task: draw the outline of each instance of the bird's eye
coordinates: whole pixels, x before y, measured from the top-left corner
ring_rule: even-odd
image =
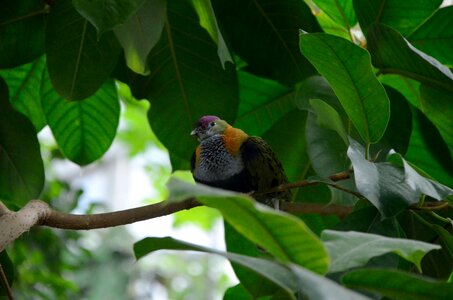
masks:
[[[211,122],[210,125],[210,127],[212,127],[216,125],[216,123],[215,122]]]

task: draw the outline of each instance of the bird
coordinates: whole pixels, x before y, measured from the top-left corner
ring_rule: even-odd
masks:
[[[265,193],[275,187],[289,182],[282,165],[275,153],[264,139],[256,136],[250,136],[242,130],[233,126],[216,116],[209,115],[199,118],[191,134],[192,136],[196,136],[199,142],[191,158],[191,169],[193,177],[196,182],[210,186],[243,193],[248,193],[259,202],[279,210],[280,201],[291,201],[291,193],[289,189],[277,192]]]

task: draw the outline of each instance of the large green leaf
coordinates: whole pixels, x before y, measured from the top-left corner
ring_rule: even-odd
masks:
[[[45,68],[45,60],[43,56],[33,62],[12,69],[0,70],[0,76],[2,76],[8,85],[10,93],[10,103],[15,109],[28,117],[32,122],[38,132],[46,125],[46,122],[42,111],[40,99],[40,89],[42,78],[43,69]]]
[[[450,150],[450,158],[453,158],[453,118],[451,117],[453,113],[453,79],[452,82],[452,91],[445,91],[440,89],[436,89],[422,83],[420,90],[423,101],[420,105],[422,111],[439,130],[439,132]]]
[[[297,291],[297,284],[291,271],[281,264],[267,259],[261,259],[253,257],[232,253],[227,253],[197,245],[167,237],[162,238],[148,237],[134,244],[134,252],[137,259],[139,259],[152,252],[159,250],[182,250],[199,251],[216,254],[226,257],[232,262],[236,263],[253,271],[275,283],[287,291],[289,297],[295,291]]]
[[[296,265],[289,266],[296,276],[301,292],[305,295],[307,299],[326,299],[324,300],[337,299],[360,300],[370,299],[370,298],[347,289],[334,282],[313,273]]]
[[[315,66],[319,73],[327,79],[349,117],[363,139],[368,143],[376,143],[383,135],[388,122],[390,113],[389,101],[384,89],[373,73],[369,55],[365,50],[354,44],[344,39],[338,37],[325,34],[312,34],[302,33],[300,36],[300,48],[303,55]]]
[[[49,126],[62,152],[67,158],[80,165],[86,165],[101,157],[111,145],[118,125],[120,108],[115,86],[113,80],[107,81],[95,94],[88,98],[81,101],[74,102],[70,102],[61,98],[53,89],[45,71],[42,82],[41,93],[42,108],[46,117]]]
[[[414,0],[410,1],[388,0],[363,1],[359,0],[353,0],[354,7],[361,29],[366,33],[371,24],[376,23],[382,23],[392,27],[404,35],[409,34],[433,14],[443,1],[441,0]]]
[[[397,163],[394,164],[388,162],[378,163],[372,163],[365,159],[365,151],[363,147],[355,141],[350,138],[350,146],[348,150],[348,155],[351,160],[353,165],[356,185],[359,192],[363,195],[378,208],[383,217],[389,217],[397,214],[410,205],[418,203],[422,194],[428,195],[438,200],[441,200],[453,193],[453,190],[429,179],[425,178],[420,175],[403,160],[401,156],[394,154],[391,159]]]
[[[319,240],[302,221],[293,216],[273,209],[253,201],[248,197],[238,194],[201,185],[193,185],[174,179],[169,182],[170,199],[183,199],[195,197],[202,203],[210,207],[218,209],[222,214],[225,220],[230,224],[239,232],[251,241],[259,245],[275,257],[282,261],[291,262],[295,263],[315,272],[323,274],[327,271],[328,260],[325,248]]]
[[[279,292],[279,287],[264,277],[242,266],[232,262],[232,267],[236,276],[244,287],[253,298],[257,298],[265,296],[274,295]],[[271,257],[269,254],[261,249],[254,243],[249,240],[232,227],[228,222],[224,221],[224,232],[226,248],[226,252],[233,253],[259,258],[270,259]]]
[[[295,0],[282,1],[278,0],[213,0],[212,3],[221,28],[226,33],[226,39],[233,51],[241,57],[248,65],[248,70],[255,74],[276,80],[286,85],[292,85],[311,75],[315,74],[315,70],[299,52],[297,36],[299,28],[312,33],[321,30],[308,6],[303,1]]]
[[[349,31],[357,22],[356,16],[353,7],[353,0],[314,0],[313,2],[335,22],[345,28]]]
[[[332,299],[345,300],[364,300],[368,298],[353,291],[348,290],[332,281],[316,274],[297,265],[291,264],[287,266],[277,262],[265,259],[261,259],[232,253],[227,253],[181,241],[169,237],[159,238],[154,238],[148,237],[134,244],[134,250],[135,254],[138,259],[152,252],[160,250],[183,250],[200,251],[224,256],[234,263],[239,264],[267,278],[286,290],[287,296],[283,299],[295,299],[292,292],[299,292],[307,296],[311,299],[328,300]]]
[[[116,64],[117,59],[121,49],[117,40],[112,32],[107,32],[98,39],[95,28],[74,9],[70,1],[57,1],[52,4],[52,8],[47,20],[45,46],[46,46],[47,64],[50,78],[55,89],[64,99],[73,100],[80,100],[88,97],[97,91],[113,70]]]
[[[433,299],[442,300],[449,300],[453,294],[453,284],[431,279],[431,278],[395,270],[383,269],[360,269],[348,273],[342,277],[342,283],[350,287],[364,289],[376,292],[382,295],[393,299],[404,300],[429,300]]]
[[[381,215],[377,209],[366,201],[361,199],[356,205],[355,210],[333,228],[334,230],[349,231],[358,231],[360,232],[377,234],[382,236],[400,238],[405,238],[404,232],[401,230],[401,226],[396,218],[393,217],[382,219]],[[405,261],[395,254],[389,253],[371,259],[367,264],[367,266],[378,267],[383,267],[394,268],[401,267],[401,262]],[[409,263],[406,263],[411,267],[413,266]]]
[[[296,181],[306,179],[310,163],[306,154],[306,142],[304,129],[307,117],[307,113],[304,111],[294,110],[287,114],[272,126],[262,137],[268,142],[279,158],[286,172],[287,177],[291,181]]]
[[[238,75],[240,91],[240,102],[238,115],[235,124],[236,127],[240,128],[249,134],[261,136],[275,123],[288,113],[296,108],[295,98],[297,97],[297,91],[291,90],[275,81],[259,77],[243,71],[239,71]]]
[[[350,168],[350,161],[346,154],[348,146],[338,134],[337,132],[319,125],[317,119],[319,119],[319,114],[317,118],[313,113],[309,113],[306,126],[306,135],[307,151],[311,165],[317,176],[324,178],[336,173],[342,172]],[[339,203],[345,205],[350,205],[354,204],[357,198],[351,194],[345,193],[335,188],[329,187],[332,196],[331,197],[330,202]],[[354,183],[352,179],[335,183],[338,185],[349,190],[355,190]],[[304,193],[303,189],[300,193]]]
[[[396,31],[389,27],[382,24],[375,24],[370,27],[367,37],[368,43],[368,48],[372,57],[373,65],[380,69],[380,73],[390,73],[399,74],[416,80],[434,87],[444,89],[453,93],[453,75],[451,71],[433,58],[416,49],[408,42]]]
[[[324,230],[321,237],[328,250],[331,260],[331,264],[329,268],[329,272],[341,272],[356,267],[365,265],[371,258],[382,255],[386,253],[392,252],[415,264],[418,270],[421,272],[421,268],[420,264],[422,259],[426,253],[434,249],[440,249],[439,245],[430,244],[418,241],[405,239],[390,238],[375,234],[364,233],[351,231],[345,232],[329,230]]]
[[[236,285],[231,287],[226,290],[223,297],[223,300],[253,300],[252,296],[249,294],[242,284],[238,284]]]
[[[76,10],[91,23],[95,26],[98,32],[99,36],[108,31],[123,23],[134,13],[138,10],[145,0],[130,0],[126,1],[122,0],[106,0],[100,1],[78,0],[73,0],[72,2]]]
[[[318,125],[324,128],[329,129],[336,132],[343,141],[345,145],[348,145],[348,140],[347,133],[341,118],[339,114],[335,109],[325,102],[319,99],[310,99],[310,104],[314,110],[316,117],[316,121]]]
[[[453,66],[453,18],[451,17],[453,14],[453,6],[449,6],[437,10],[430,18],[407,37],[410,43],[422,51],[436,58],[441,62],[450,66]]]
[[[402,237],[398,231],[398,225],[395,218],[389,218],[382,220],[379,211],[373,206],[369,204],[363,207],[363,200],[357,204],[357,208],[338,224],[334,228],[335,230],[348,231],[359,231],[361,232],[378,234],[382,236],[393,237]]]
[[[41,158],[39,144],[36,136],[36,132],[31,122],[24,116],[14,110],[10,104],[7,85],[0,76],[0,199],[8,200],[22,206],[29,200],[37,198],[41,192],[44,184],[44,170],[43,163]]]
[[[386,84],[391,86],[401,92],[411,104],[419,109],[414,111],[413,126],[408,152],[406,158],[438,180],[446,184],[451,185],[453,170],[451,149],[453,149],[453,144],[450,137],[453,120],[448,116],[453,114],[453,108],[448,104],[450,97],[448,93],[432,92],[424,88],[424,93],[427,99],[423,98],[420,91],[421,83],[398,75],[386,75],[380,76],[380,80]],[[444,131],[442,135],[440,133],[440,128]],[[433,95],[437,93],[437,97]]]
[[[453,187],[453,161],[448,147],[442,138],[437,128],[418,110],[414,109],[414,113],[413,128],[411,136],[409,150],[405,156],[406,159],[440,182]]]
[[[168,14],[163,33],[160,40],[148,57],[151,76],[136,78],[131,87],[136,98],[148,98],[151,103],[151,108],[148,114],[149,123],[158,138],[169,150],[174,169],[188,168],[191,156],[196,146],[196,140],[189,134],[197,120],[204,115],[216,115],[230,122],[235,119],[239,102],[238,87],[236,73],[233,67],[229,62],[224,70],[217,54],[217,47],[205,29],[200,26],[198,18],[191,4],[184,1],[168,1],[167,6]],[[179,158],[180,164],[175,164],[175,157]]]
[[[0,13],[0,68],[9,68],[18,66],[32,61],[40,56],[44,51],[44,15],[47,11],[45,1],[2,1]]]
[[[233,63],[233,60],[227,46],[219,27],[217,21],[211,2],[211,0],[191,0],[200,19],[200,25],[207,30],[212,38],[216,43],[218,47],[218,56],[224,66],[227,61]]]
[[[114,29],[115,34],[124,50],[124,53],[128,67],[135,72],[144,75],[148,75],[149,71],[147,63],[147,58],[152,48],[156,45],[160,38],[164,25],[166,17],[166,0],[145,0],[145,2],[137,12],[131,16],[122,24]]]
[[[418,193],[426,195],[438,200],[442,200],[453,193],[453,189],[439,183],[428,178],[421,176],[400,154],[394,153],[388,156],[388,160],[404,168],[405,177],[405,181],[412,189]]]
[[[392,149],[399,153],[404,154],[406,153],[408,148],[412,130],[412,115],[409,103],[400,92],[390,87],[384,85],[387,94],[390,100],[391,113],[389,122],[383,137],[377,147],[377,151],[383,151],[387,152]]]

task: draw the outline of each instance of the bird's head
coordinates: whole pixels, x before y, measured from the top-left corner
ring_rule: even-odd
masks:
[[[198,140],[201,141],[205,139],[218,134],[222,134],[229,125],[226,121],[222,120],[216,116],[202,116],[198,121],[195,129],[190,134],[197,136]]]

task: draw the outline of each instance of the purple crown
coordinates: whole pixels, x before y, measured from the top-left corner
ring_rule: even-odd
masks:
[[[220,119],[219,117],[211,115],[207,115],[209,116],[204,116],[199,119],[197,123],[197,127],[201,127],[206,128],[208,124],[210,124],[212,122]]]

